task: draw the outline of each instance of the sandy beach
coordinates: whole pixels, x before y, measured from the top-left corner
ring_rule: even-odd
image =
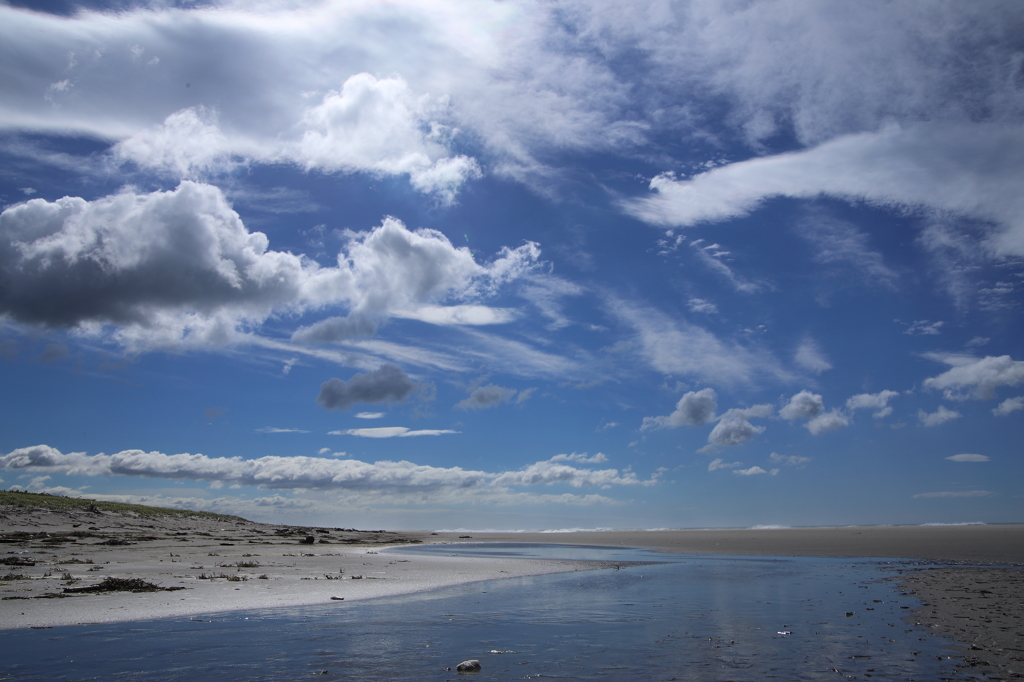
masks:
[[[482,580],[609,567],[587,562],[459,557],[458,543],[512,542],[641,547],[667,552],[699,554],[902,558],[926,562],[901,569],[901,587],[926,603],[907,619],[962,642],[966,665],[986,674],[1013,677],[1024,674],[1024,570],[1024,525],[811,528],[803,529],[618,531],[557,533],[399,532],[259,524],[235,517],[142,515],[91,509],[53,510],[3,506],[0,514],[0,629],[11,629],[189,616],[225,611],[346,602],[416,592]],[[420,543],[452,543],[451,556],[415,556],[380,553],[383,548]],[[928,567],[929,562],[956,563],[960,566]]]

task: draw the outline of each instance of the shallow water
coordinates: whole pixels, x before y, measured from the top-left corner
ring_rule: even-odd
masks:
[[[917,601],[899,594],[893,582],[882,581],[896,564],[871,560],[773,557],[697,557],[610,548],[509,544],[493,545],[440,545],[394,550],[398,553],[416,552],[660,563],[484,582],[413,595],[323,606],[228,613],[192,620],[184,618],[132,623],[0,632],[0,680],[297,680],[456,680],[455,664],[472,657],[484,667],[475,680],[557,679],[562,680],[835,680],[839,679],[934,680],[954,675],[948,642],[902,622]]]

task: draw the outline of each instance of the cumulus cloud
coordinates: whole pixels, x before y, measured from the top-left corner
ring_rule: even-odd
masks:
[[[452,202],[464,181],[481,176],[478,162],[464,155],[451,155],[447,146],[458,131],[430,118],[444,114],[444,102],[415,96],[402,76],[379,79],[365,72],[350,76],[338,90],[329,90],[317,104],[295,112],[291,127],[275,139],[241,134],[229,134],[220,128],[218,111],[201,106],[188,107],[172,113],[161,123],[135,132],[112,147],[113,158],[188,180],[231,170],[240,163],[293,163],[311,171],[352,173],[363,172],[375,175],[406,175],[415,189],[433,194],[446,203]]]
[[[1016,411],[1024,409],[1024,397],[1020,396],[1017,397],[1009,398],[1005,400],[996,407],[992,411],[995,416],[1006,416]]]
[[[694,426],[702,426],[712,419],[717,408],[716,395],[715,391],[709,387],[695,392],[688,392],[681,397],[677,403],[674,412],[667,416],[651,417],[645,417],[640,430],[678,427],[683,425]]]
[[[756,435],[764,431],[765,427],[752,425],[748,419],[757,418],[768,418],[773,412],[773,406],[765,404],[753,406],[749,408],[733,408],[724,413],[708,437],[709,445],[721,447],[739,445],[748,441]]]
[[[820,414],[824,408],[822,395],[814,394],[807,390],[804,390],[791,397],[790,401],[779,411],[779,415],[783,418],[788,420],[803,419],[810,419]]]
[[[69,197],[50,202],[39,198],[8,208],[0,216],[0,312],[20,322],[93,330],[107,324],[117,325],[116,339],[133,350],[179,345],[218,345],[237,340],[239,327],[259,325],[272,314],[304,311],[339,304],[350,308],[348,318],[332,319],[296,331],[296,340],[314,342],[374,333],[372,319],[449,298],[475,298],[493,294],[498,288],[530,271],[540,254],[535,243],[503,250],[493,262],[480,265],[467,248],[455,248],[442,233],[431,230],[410,231],[399,221],[389,218],[372,231],[348,234],[348,242],[335,267],[323,267],[301,256],[270,250],[266,235],[248,230],[217,187],[186,181],[172,191],[138,194],[130,190],[92,201]]]
[[[233,144],[218,127],[216,111],[202,106],[196,106],[183,109],[169,115],[161,125],[142,130],[114,145],[111,151],[115,159],[122,162],[129,161],[139,165],[185,179],[197,180],[205,176],[230,169],[235,159],[244,150],[237,142]]]
[[[674,227],[746,216],[771,197],[811,198],[825,194],[852,201],[864,201],[881,206],[946,211],[995,224],[996,228],[988,235],[986,244],[991,253],[1000,256],[1024,255],[1024,200],[1014,188],[1024,182],[1024,173],[1018,161],[1024,150],[1024,130],[1017,126],[993,124],[954,125],[937,123],[924,123],[906,127],[890,126],[878,131],[840,136],[811,149],[737,162],[680,181],[669,174],[654,177],[649,186],[656,195],[623,203],[626,211],[651,224]]]
[[[461,432],[452,430],[411,430],[406,427],[376,427],[374,428],[360,428],[329,432],[329,435],[348,435],[371,438],[413,437],[422,436],[433,436],[449,434],[456,434]]]
[[[454,406],[458,409],[484,409],[494,407],[512,400],[515,396],[517,392],[516,390],[492,384],[478,387],[471,392],[469,397],[459,402]]]
[[[884,390],[874,394],[857,394],[847,399],[846,404],[847,409],[853,411],[860,409],[870,409],[875,410],[873,416],[876,418],[882,418],[887,416],[892,413],[892,408],[888,405],[888,401],[898,396],[899,392],[888,390]]]
[[[990,457],[980,454],[964,453],[962,454],[958,454],[946,457],[945,459],[955,462],[986,462],[990,461]]]
[[[836,409],[824,412],[823,396],[804,390],[791,397],[790,401],[778,412],[780,416],[788,420],[804,419],[808,420],[804,425],[812,435],[817,435],[849,425],[849,419]]]
[[[657,483],[657,475],[645,480],[639,479],[635,473],[629,471],[621,472],[616,469],[594,470],[583,469],[560,463],[566,459],[553,459],[535,463],[517,471],[501,473],[494,480],[494,486],[514,486],[563,483],[576,487],[592,486],[606,488],[616,485],[638,485],[649,486]]]
[[[987,400],[995,398],[996,389],[1001,386],[1014,386],[1024,383],[1024,361],[1013,361],[1009,355],[999,356],[988,356],[980,359],[962,356],[932,354],[928,356],[952,365],[951,369],[936,377],[929,378],[924,381],[925,387],[942,390],[947,399],[962,400],[972,397],[976,399]]]
[[[45,444],[16,450],[0,457],[0,469],[48,474],[58,473],[81,476],[129,476],[204,481],[281,490],[308,489],[392,495],[416,494],[421,496],[462,497],[473,495],[476,501],[507,504],[544,502],[573,504],[586,503],[612,503],[606,496],[583,500],[573,495],[538,496],[512,490],[521,486],[565,484],[573,488],[654,485],[659,474],[643,481],[630,471],[584,469],[549,460],[538,462],[519,470],[499,473],[421,465],[406,461],[381,461],[369,463],[356,460],[298,456],[290,457],[266,456],[253,459],[208,457],[201,454],[174,454],[128,450],[109,455],[103,454],[89,455],[80,452],[64,453]]]
[[[746,469],[737,469],[732,472],[735,474],[744,476],[763,475],[771,473],[771,475],[775,475],[778,473],[778,469],[772,469],[770,472],[758,466],[753,466]]]
[[[475,160],[462,155],[450,156],[443,142],[455,132],[438,122],[429,120],[431,108],[438,107],[427,98],[415,96],[404,79],[398,76],[379,80],[370,74],[360,73],[348,78],[340,90],[327,92],[319,104],[306,110],[302,116],[303,137],[297,148],[286,150],[289,156],[309,169],[325,170],[368,171],[391,175],[407,174],[413,187],[425,192],[434,192],[451,202],[464,180],[480,176],[480,169]]]
[[[835,430],[849,425],[849,419],[837,410],[834,409],[828,412],[820,414],[808,421],[805,425],[812,435],[819,435],[823,433]]]
[[[943,406],[941,406],[933,413],[928,413],[923,410],[918,410],[918,417],[922,425],[928,427],[932,427],[940,425],[948,421],[962,417],[959,412],[947,409]]]
[[[356,374],[347,382],[337,378],[332,378],[322,384],[316,401],[326,409],[347,410],[357,403],[365,403],[396,402],[404,400],[411,395],[418,386],[398,367],[391,364],[384,364],[374,371]]]

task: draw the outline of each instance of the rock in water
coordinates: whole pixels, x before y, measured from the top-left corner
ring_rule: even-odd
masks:
[[[456,672],[479,672],[481,669],[481,665],[478,659],[473,659],[464,661],[456,666]]]

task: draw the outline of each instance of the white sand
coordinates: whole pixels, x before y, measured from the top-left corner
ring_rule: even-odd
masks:
[[[351,601],[423,591],[482,580],[567,571],[593,566],[579,562],[399,555],[378,552],[403,540],[432,537],[428,533],[410,534],[363,533],[299,529],[246,522],[227,524],[218,521],[126,517],[118,514],[91,514],[6,509],[2,523],[5,539],[19,538],[18,533],[31,533],[24,541],[0,543],[0,560],[35,560],[35,566],[0,565],[0,629],[138,620],[248,609],[332,603],[339,609]],[[173,591],[143,592],[66,593],[62,590],[100,584],[106,577],[143,580],[164,588],[185,588]],[[308,532],[318,538],[315,544],[301,544]],[[134,543],[127,545],[105,545],[111,538]],[[71,532],[88,533],[87,537],[70,536]],[[28,579],[2,579],[12,575]],[[362,544],[340,544],[349,540]]]

